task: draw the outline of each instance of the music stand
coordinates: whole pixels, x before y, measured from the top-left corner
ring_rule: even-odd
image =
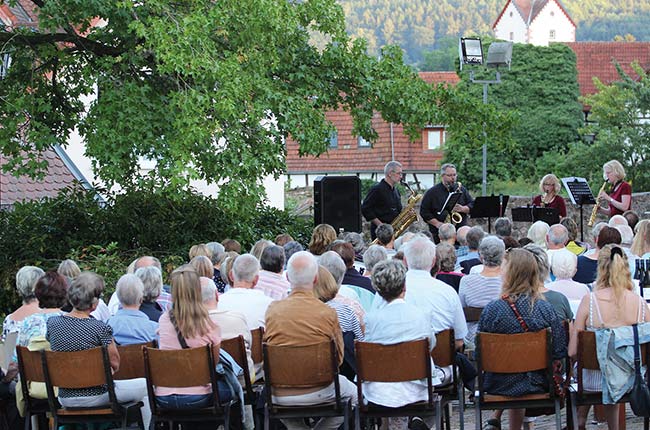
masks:
[[[587,181],[585,178],[575,177],[568,177],[566,178],[562,178],[561,180],[566,189],[571,200],[574,205],[579,205],[580,213],[580,227],[581,241],[584,241],[583,222],[583,205],[588,204],[596,204],[596,201]]]
[[[491,233],[491,218],[496,217],[502,217],[505,213],[509,199],[509,195],[503,195],[495,196],[488,196],[476,197],[472,208],[469,215],[473,218],[488,218],[488,233]]]
[[[522,222],[534,222],[540,220],[545,222],[550,225],[557,224],[559,221],[559,211],[554,208],[531,206],[521,206],[523,207],[512,208],[511,211],[513,221]]]
[[[446,212],[446,213],[450,215],[453,211],[454,206],[457,204],[462,194],[461,192],[453,192],[448,195],[446,200],[442,208],[438,213],[438,215],[440,215]]]

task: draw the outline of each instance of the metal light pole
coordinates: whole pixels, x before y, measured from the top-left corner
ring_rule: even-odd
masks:
[[[483,128],[484,142],[482,146],[482,196],[486,196],[487,194],[487,126],[484,121]],[[497,71],[495,80],[476,80],[474,77],[474,71],[470,69],[470,82],[483,85],[483,104],[487,106],[488,100],[488,89],[490,84],[501,84],[501,77],[499,72]]]

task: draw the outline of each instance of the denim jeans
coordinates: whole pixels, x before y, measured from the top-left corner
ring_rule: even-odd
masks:
[[[170,409],[185,409],[204,408],[212,405],[213,394],[190,395],[186,394],[172,394],[165,396],[156,396],[156,402],[161,408]],[[220,380],[218,382],[219,397],[222,403],[232,400],[233,398],[230,388],[224,381]]]

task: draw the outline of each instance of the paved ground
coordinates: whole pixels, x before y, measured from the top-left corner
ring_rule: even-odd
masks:
[[[643,429],[643,419],[639,417],[634,416],[628,404],[626,410],[626,430],[636,430]],[[555,429],[555,416],[542,416],[537,418],[533,427],[534,430],[550,430]],[[468,404],[464,415],[465,421],[465,430],[475,430],[475,410],[472,404]],[[607,425],[604,423],[600,424],[592,423],[593,417],[593,408],[588,419],[587,430],[607,430]],[[451,425],[452,429],[460,429],[458,411],[454,409],[451,419]],[[507,414],[503,415],[502,429],[508,429],[507,422]],[[566,427],[566,412],[564,408],[562,411],[562,426]],[[487,411],[483,413],[483,423],[491,416],[491,411]]]

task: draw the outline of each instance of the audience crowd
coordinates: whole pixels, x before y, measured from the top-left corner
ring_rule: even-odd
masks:
[[[427,399],[427,385],[421,381],[363,383],[363,399],[359,398],[355,382],[355,342],[391,344],[426,338],[432,350],[436,345],[436,333],[452,328],[455,336],[456,366],[441,367],[432,362],[432,382],[437,386],[448,384],[454,379],[453,368],[458,367],[463,384],[473,394],[476,372],[472,359],[476,332],[512,334],[551,328],[553,359],[577,358],[577,331],[604,328],[614,329],[650,320],[635,269],[636,260],[650,257],[650,222],[627,214],[593,226],[594,244],[578,242],[576,223],[567,218],[552,226],[540,221],[531,225],[526,238],[515,238],[509,218],[498,218],[493,236],[479,226],[455,228],[452,224],[441,224],[437,247],[428,233],[406,233],[397,238],[389,223],[376,228],[377,243],[368,245],[359,233],[338,233],[328,224],[317,225],[308,244],[300,244],[287,234],[257,241],[247,253],[236,239],[192,245],[186,263],[166,275],[155,256],[141,256],[131,263],[115,286],[115,293],[104,303],[104,279],[93,272],[82,272],[73,260],[62,261],[55,272],[25,265],[16,273],[16,287],[23,303],[3,321],[2,339],[16,332],[16,345],[32,348],[74,352],[105,345],[113,372],[119,370],[120,358],[117,346],[155,342],[159,348],[172,350],[210,345],[217,361],[229,364],[237,378],[220,378],[218,386],[220,401],[241,400],[246,382],[239,366],[220,347],[222,340],[243,337],[251,384],[264,378],[263,363],[254,363],[252,330],[263,329],[263,341],[272,346],[304,346],[334,340],[338,365],[340,393],[345,400],[397,407]],[[491,394],[514,396],[544,392],[552,383],[543,372],[528,374],[485,374],[484,389]],[[156,387],[153,402],[162,407],[178,409],[208,406],[213,398],[210,385],[184,388]],[[273,402],[282,405],[310,405],[334,400],[334,385],[273,389]],[[24,393],[14,396],[19,376],[15,351],[2,373],[0,396],[18,401],[9,406],[12,428],[19,428],[24,407]],[[81,389],[59,389],[58,400],[63,407],[83,407],[108,404],[106,386]],[[142,415],[146,427],[152,417],[145,378],[115,381],[117,401],[143,401]],[[610,385],[602,386],[602,373],[592,371],[584,375],[591,391],[604,391],[606,418],[610,429],[617,429],[617,409],[612,405]],[[422,429],[434,426],[430,419],[389,419],[388,429]],[[520,429],[527,420],[524,408],[508,412],[510,430]],[[342,422],[342,417],[326,417],[314,423],[319,428],[337,429]],[[245,429],[253,429],[253,409],[247,406],[240,418]],[[289,430],[308,428],[302,419],[282,420]],[[501,413],[495,413],[485,424],[491,430],[501,429]],[[468,308],[483,309],[479,320],[466,320]],[[579,409],[579,426],[584,428],[589,408]]]

